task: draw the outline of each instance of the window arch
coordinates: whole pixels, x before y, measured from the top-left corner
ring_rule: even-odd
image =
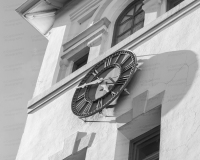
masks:
[[[144,17],[145,13],[142,9],[143,4],[143,0],[134,0],[134,2],[133,2],[129,5],[124,10],[119,16],[116,21],[114,29],[113,39],[112,46],[118,43],[132,34],[143,27],[144,25]]]

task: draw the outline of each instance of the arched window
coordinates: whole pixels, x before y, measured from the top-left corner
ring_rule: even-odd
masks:
[[[133,2],[127,7],[125,9],[120,15],[116,21],[114,30],[113,41],[112,46],[118,43],[132,34],[143,27],[144,23],[144,16],[145,14],[143,10],[142,11],[143,0],[134,0],[134,2]]]

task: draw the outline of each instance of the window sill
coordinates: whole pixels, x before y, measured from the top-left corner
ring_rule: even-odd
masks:
[[[200,1],[192,0],[186,0],[180,4],[161,16],[137,32],[127,38],[108,50],[103,54],[78,70],[74,72],[59,82],[52,86],[52,87],[45,91],[41,94],[35,97],[28,102],[28,113],[33,113],[41,108],[46,103],[66,90],[70,87],[77,84],[84,76],[89,70],[92,66],[99,62],[106,57],[110,55],[116,51],[122,49],[128,49],[133,48],[140,43],[145,39],[151,36],[152,36],[160,30],[169,25],[174,21],[176,20],[193,9],[197,6],[200,5]],[[70,45],[66,45],[64,46],[71,46],[77,42],[78,42],[78,39],[71,42],[70,41]]]

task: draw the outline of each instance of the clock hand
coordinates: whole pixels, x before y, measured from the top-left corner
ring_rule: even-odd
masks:
[[[119,76],[115,76],[117,77],[109,77],[108,79],[104,79],[104,81],[110,79],[112,81],[110,82],[106,82],[106,84],[113,84],[113,85],[117,82],[112,79],[118,77]]]
[[[99,78],[91,82],[83,84],[83,85],[76,87],[79,88],[83,88],[90,85],[93,85],[101,83],[101,82],[105,80],[103,78]]]

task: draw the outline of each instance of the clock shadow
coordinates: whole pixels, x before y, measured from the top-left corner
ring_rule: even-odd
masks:
[[[146,100],[147,101],[158,94],[164,91],[163,101],[161,105],[162,107],[162,116],[166,114],[178,106],[180,102],[185,101],[185,103],[190,103],[185,99],[188,94],[195,96],[195,92],[190,89],[196,84],[195,78],[199,66],[196,54],[192,51],[188,50],[181,50],[179,51],[175,51],[163,53],[156,55],[151,55],[139,56],[137,57],[139,65],[140,70],[136,71],[129,83],[126,87],[130,94],[131,95],[124,94],[122,93],[119,97],[116,105],[113,110],[113,116],[118,117],[123,114],[133,109],[138,110],[147,110],[146,105],[144,108],[140,109],[141,106],[134,106],[134,98],[143,93],[148,91],[148,96]]]

